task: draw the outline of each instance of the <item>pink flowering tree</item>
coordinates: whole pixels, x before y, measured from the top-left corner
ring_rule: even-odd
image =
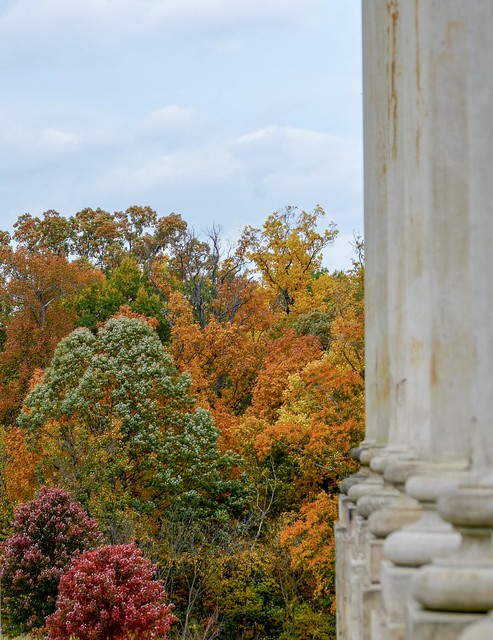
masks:
[[[12,525],[13,535],[4,541],[1,548],[0,567],[0,577],[2,581],[2,603],[7,625],[10,631],[16,633],[30,631],[44,626],[45,618],[54,611],[60,578],[68,568],[73,558],[85,550],[102,544],[102,537],[96,521],[88,517],[85,511],[73,498],[71,494],[62,489],[43,487],[33,500],[16,508]]]
[[[167,633],[175,618],[171,613],[173,606],[165,604],[165,595],[163,581],[154,579],[156,566],[146,559],[135,544],[107,546],[85,552],[75,559],[67,573],[61,578],[56,612],[47,619],[48,640],[65,640],[72,637],[82,640],[127,640],[131,638],[142,640],[167,638]]]

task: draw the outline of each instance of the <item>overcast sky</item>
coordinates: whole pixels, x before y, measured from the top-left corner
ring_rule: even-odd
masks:
[[[319,203],[340,229],[340,237],[327,256],[327,267],[349,267],[352,232],[363,230],[362,195],[361,37],[360,0],[0,0],[0,212],[2,229],[9,229],[21,213],[40,215],[49,208],[68,216],[85,207],[121,210],[135,204],[152,206],[161,216],[176,211],[198,232],[218,223],[226,236],[235,239],[246,224],[260,226],[269,213],[290,204],[309,211]]]

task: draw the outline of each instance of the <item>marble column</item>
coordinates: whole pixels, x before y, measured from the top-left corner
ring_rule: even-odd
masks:
[[[491,539],[493,524],[493,256],[493,182],[491,175],[493,164],[493,91],[491,75],[493,67],[493,43],[491,37],[493,26],[493,4],[488,0],[463,0],[463,20],[454,27],[455,31],[465,32],[464,40],[467,46],[463,60],[467,70],[467,83],[464,87],[464,108],[468,114],[466,130],[467,142],[462,153],[468,165],[464,180],[467,184],[467,217],[469,246],[464,251],[466,258],[465,271],[468,278],[466,285],[471,293],[469,316],[466,309],[461,312],[469,322],[469,333],[474,343],[474,357],[471,362],[466,357],[464,367],[470,366],[472,385],[472,403],[464,402],[468,412],[462,415],[462,433],[473,433],[473,464],[469,480],[452,493],[440,498],[438,507],[444,518],[455,525],[463,534],[463,544],[456,555],[425,567],[415,579],[415,597],[426,608],[454,612],[483,612],[493,608],[493,553]],[[462,392],[455,385],[456,393]]]
[[[389,350],[388,277],[389,266],[387,225],[388,221],[387,193],[388,149],[388,134],[386,38],[387,0],[372,0],[363,3],[363,67],[365,182],[365,246],[366,262],[365,273],[366,335],[365,360],[366,382],[366,438],[355,453],[365,470],[344,480],[341,486],[340,515],[335,531],[336,543],[336,575],[338,640],[361,640],[367,636],[370,625],[368,618],[371,608],[368,604],[375,591],[371,575],[371,562],[368,558],[368,543],[366,521],[356,510],[356,503],[360,497],[381,491],[383,484],[381,475],[370,471],[368,465],[374,452],[388,444],[390,420],[390,398],[391,392]]]
[[[435,215],[437,195],[435,191],[433,122],[431,117],[430,74],[426,66],[430,47],[429,34],[423,26],[423,8],[420,0],[404,0],[388,3],[393,19],[388,33],[389,47],[387,54],[391,89],[388,99],[388,108],[391,114],[390,136],[393,141],[389,177],[389,217],[392,221],[395,252],[390,263],[393,274],[395,298],[399,309],[394,309],[395,339],[391,341],[390,360],[394,365],[395,398],[390,433],[395,429],[395,439],[406,447],[407,455],[388,460],[384,466],[384,478],[401,490],[405,481],[418,471],[433,473],[434,465],[457,460],[463,452],[459,445],[456,459],[436,447],[440,436],[434,430],[433,416],[439,412],[436,399],[432,397],[431,373],[433,365],[433,340],[437,332],[440,314],[437,310],[436,280],[443,272],[446,253],[442,252],[437,256],[432,247],[441,228]],[[423,541],[422,530],[435,529],[437,518],[429,490],[438,486],[434,477],[427,485],[426,495],[421,491],[412,496],[401,493],[398,499],[370,515],[369,531],[382,539],[391,534],[383,546],[384,560],[381,565],[382,608],[379,629],[373,637],[402,638],[404,633],[406,603],[410,597],[412,578],[415,566],[424,560],[421,547]],[[452,532],[452,526],[441,523],[440,543],[445,549],[449,543],[456,548],[461,538]],[[427,508],[419,526],[412,524],[419,515],[416,498]],[[407,524],[409,531],[393,534]],[[425,557],[428,562],[431,558],[431,549]],[[449,431],[453,433],[454,425],[448,424]]]
[[[365,209],[365,315],[366,441],[379,445],[387,444],[390,423],[389,408],[390,383],[389,378],[389,317],[386,311],[388,307],[388,244],[387,229],[388,111],[386,105],[387,90],[385,33],[382,28],[386,21],[386,0],[372,0],[363,4],[363,76],[364,116],[364,187]]]
[[[429,465],[421,479],[409,479],[407,487],[408,493],[431,507],[426,515],[426,528],[433,534],[435,526],[429,527],[434,501],[446,487],[448,477],[452,486],[460,481],[461,473],[469,465],[471,450],[471,423],[472,383],[471,370],[474,348],[471,329],[471,292],[468,279],[470,253],[469,249],[467,128],[466,85],[466,36],[463,0],[436,0],[427,3],[414,1],[414,36],[416,40],[417,108],[417,161],[410,183],[420,191],[422,235],[415,236],[414,245],[417,251],[422,252],[426,274],[422,274],[419,267],[421,259],[414,259],[414,282],[411,278],[407,286],[415,284],[418,293],[422,278],[428,297],[411,322],[420,338],[424,355],[418,364],[409,358],[408,375],[415,381],[413,417],[421,427],[422,436],[417,445],[417,456]],[[394,563],[418,567],[426,556],[422,545],[428,544],[421,527],[412,525],[407,530],[393,534],[386,540],[385,553]],[[438,536],[442,539],[447,530],[436,520]],[[428,562],[437,546],[431,540]],[[421,407],[419,389],[425,394]]]

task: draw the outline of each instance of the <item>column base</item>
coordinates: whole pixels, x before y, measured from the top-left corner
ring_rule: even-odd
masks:
[[[416,574],[413,590],[415,600],[428,609],[441,611],[485,613],[493,608],[493,556],[491,544],[491,538],[493,527],[493,488],[476,485],[464,485],[452,492],[441,496],[438,502],[438,509],[443,518],[456,526],[462,534],[462,544],[452,555],[435,560]]]
[[[418,571],[415,578],[413,590],[415,599],[428,609],[453,612],[460,611],[466,612],[485,613],[493,607],[493,562],[486,557],[483,564],[468,562],[467,558],[461,562],[460,558],[445,559],[441,562],[437,560]]]
[[[493,637],[493,616],[490,614],[489,616],[485,616],[481,621],[467,627],[461,634],[459,640],[491,640]]]
[[[461,634],[465,628],[480,619],[479,614],[471,614],[428,611],[416,604],[409,604],[407,610],[406,633],[406,638],[414,640],[459,640]]]

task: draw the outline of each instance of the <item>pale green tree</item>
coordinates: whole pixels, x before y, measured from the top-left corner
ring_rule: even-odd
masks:
[[[136,536],[144,521],[155,530],[169,512],[180,518],[224,520],[242,508],[246,494],[241,480],[233,480],[231,473],[238,460],[233,454],[222,454],[217,446],[218,432],[209,413],[195,406],[190,390],[189,374],[179,374],[170,356],[165,350],[155,331],[141,319],[122,316],[108,320],[95,337],[88,329],[78,329],[61,342],[43,379],[27,396],[18,424],[29,432],[32,445],[40,454],[39,475],[43,482],[54,482],[74,492],[77,497],[101,523],[108,536],[114,541],[123,541]]]

